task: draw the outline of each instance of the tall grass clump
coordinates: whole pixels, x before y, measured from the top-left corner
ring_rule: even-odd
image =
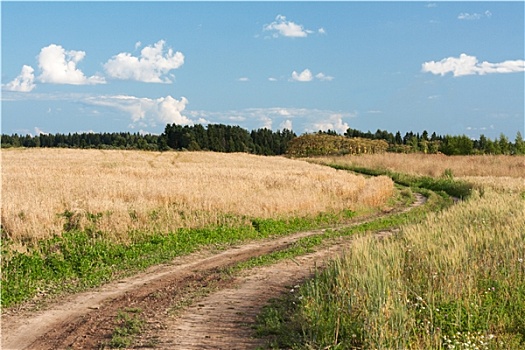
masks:
[[[298,306],[292,318],[307,348],[360,349],[521,349],[525,346],[525,200],[518,194],[506,193],[502,194],[487,189],[481,197],[475,194],[468,200],[439,213],[430,214],[422,223],[405,227],[398,235],[382,240],[366,237],[355,242],[345,256],[331,263],[329,267],[303,286],[297,300]]]

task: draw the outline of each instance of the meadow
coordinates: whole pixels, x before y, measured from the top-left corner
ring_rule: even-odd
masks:
[[[286,307],[270,308],[262,318],[262,324],[269,323],[264,317],[281,321],[280,326],[272,331],[283,339],[274,343],[274,347],[340,349],[522,349],[525,344],[525,172],[519,170],[523,168],[524,157],[451,157],[416,155],[389,155],[317,158],[312,161],[341,166],[399,171],[453,181],[453,173],[476,182],[473,192],[462,201],[442,211],[430,213],[421,222],[404,225],[398,234],[380,241],[369,234],[364,234],[343,256],[302,286],[298,294],[293,296]]]

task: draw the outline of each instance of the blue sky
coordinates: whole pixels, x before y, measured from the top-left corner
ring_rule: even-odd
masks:
[[[343,133],[349,127],[361,130],[422,131],[477,137],[482,134],[494,139],[503,133],[513,140],[518,130],[525,135],[524,95],[524,2],[165,2],[2,2],[1,74],[2,88],[2,133],[126,132],[161,133],[167,123],[188,124],[220,123],[240,126],[249,130],[265,127],[275,130],[288,128],[298,133],[330,129]]]

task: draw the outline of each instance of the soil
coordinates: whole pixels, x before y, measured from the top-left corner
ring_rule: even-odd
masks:
[[[208,250],[175,259],[171,263],[153,267],[135,276],[110,283],[94,290],[67,296],[44,307],[40,310],[26,309],[6,309],[2,313],[1,349],[94,349],[109,348],[113,332],[119,325],[118,315],[124,313],[143,320],[142,330],[129,348],[152,349],[252,349],[265,346],[265,339],[254,337],[254,325],[256,316],[271,299],[294,291],[301,282],[310,277],[314,270],[343,252],[353,242],[352,238],[332,242],[319,248],[316,252],[268,266],[250,269],[234,275],[226,274],[225,269],[240,262],[285,248],[302,237],[319,234],[325,230],[318,230],[299,233],[280,238],[243,244],[220,252]],[[405,210],[424,203],[425,198],[419,195],[415,204]],[[384,237],[393,233],[392,231],[376,232],[377,237]]]

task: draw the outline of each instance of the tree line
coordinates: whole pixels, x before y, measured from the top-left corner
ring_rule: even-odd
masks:
[[[1,134],[1,147],[52,147],[75,148],[118,149],[130,149],[156,151],[178,150],[228,152],[242,152],[263,155],[282,155],[287,153],[290,141],[298,137],[293,131],[287,129],[275,131],[265,128],[249,131],[238,126],[218,124],[184,126],[175,124],[168,124],[161,135],[132,133],[126,132],[104,133],[83,133],[24,135],[12,134],[14,135]],[[387,152],[403,152],[442,153],[448,155],[488,154],[499,155],[525,155],[525,142],[519,130],[513,142],[503,134],[493,140],[483,135],[477,139],[473,139],[465,135],[438,135],[434,132],[430,135],[426,130],[421,133],[406,132],[403,136],[399,131],[394,134],[385,130],[378,129],[375,133],[348,128],[343,136],[333,130],[321,131],[313,134],[386,141],[388,145]]]
[[[347,137],[357,137],[375,140],[385,140],[389,145],[388,151],[408,153],[414,152],[433,153],[442,153],[448,155],[463,155],[480,154],[503,155],[525,155],[525,142],[520,131],[517,132],[513,143],[502,132],[499,137],[493,140],[482,134],[478,139],[473,139],[465,135],[438,135],[434,132],[430,135],[426,130],[421,133],[415,134],[411,131],[402,136],[400,132],[393,134],[387,131],[378,129],[375,133],[367,132],[363,132],[352,128],[348,128],[344,135]]]
[[[297,135],[288,129],[275,131],[265,128],[249,131],[240,127],[220,124],[210,124],[206,127],[201,125],[187,126],[168,124],[161,135],[131,133],[127,132],[105,133],[96,133],[40,134],[35,136],[12,134],[14,135],[1,134],[1,148],[17,147],[68,148],[123,149],[148,150],[152,151],[183,150],[195,151],[204,150],[219,152],[243,152],[261,155],[283,155],[286,151],[288,142]]]

